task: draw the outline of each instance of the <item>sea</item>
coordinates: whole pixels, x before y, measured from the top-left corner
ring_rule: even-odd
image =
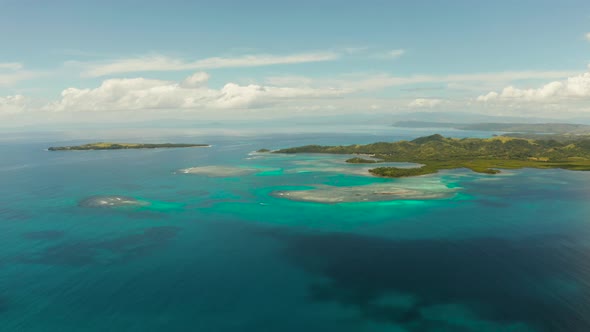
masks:
[[[132,129],[128,130],[32,132],[0,135],[0,331],[103,331],[210,331],[214,332],[241,331],[311,332],[316,331],[460,332],[513,331],[590,331],[590,173],[561,170],[504,170],[498,175],[479,174],[463,169],[404,179],[388,179],[369,176],[366,165],[346,165],[344,155],[256,153],[260,148],[275,149],[312,144],[337,145],[408,140],[435,133],[434,129],[411,129],[369,126],[360,129],[248,131]],[[47,151],[48,146],[81,144],[95,141],[205,143],[212,147],[97,151]],[[436,133],[456,137],[488,137],[494,133],[436,129]],[[134,204],[101,205],[105,200],[123,197]]]

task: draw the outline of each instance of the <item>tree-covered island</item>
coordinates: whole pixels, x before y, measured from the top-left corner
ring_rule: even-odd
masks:
[[[143,149],[166,148],[177,148],[200,147],[208,147],[211,145],[205,144],[196,144],[174,143],[151,144],[143,143],[118,143],[100,142],[98,143],[92,143],[81,145],[74,146],[52,147],[47,148],[50,151],[59,151],[82,150],[108,150],[131,149]]]
[[[373,163],[376,159],[380,162],[410,162],[423,165],[415,168],[377,167],[369,171],[372,175],[388,177],[403,177],[430,174],[446,169],[466,168],[475,172],[491,174],[499,173],[499,169],[538,168],[557,168],[584,171],[590,170],[590,138],[586,137],[565,141],[560,141],[552,139],[540,140],[501,136],[489,138],[449,138],[436,134],[430,136],[417,138],[411,141],[383,142],[363,145],[329,146],[311,145],[278,150],[274,153],[316,153],[369,155],[374,159],[352,158],[346,162],[359,163]]]

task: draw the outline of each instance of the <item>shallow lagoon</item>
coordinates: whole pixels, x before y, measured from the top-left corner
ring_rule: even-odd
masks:
[[[89,151],[60,155],[42,150],[55,142],[5,143],[1,145],[0,177],[4,186],[0,187],[0,326],[7,331],[187,331],[329,331],[583,331],[589,329],[590,305],[590,234],[588,226],[590,173],[555,170],[515,170],[487,176],[460,169],[412,179],[383,179],[360,174],[367,165],[346,165],[344,156],[251,154],[260,147],[275,148],[307,144],[349,144],[409,138],[423,134],[408,132],[403,135],[280,135],[264,137],[201,137],[192,140],[214,144],[211,149],[132,151]],[[279,198],[276,192],[320,192],[328,187],[328,197],[365,188],[374,193],[393,188],[429,190],[445,194],[440,197],[398,197],[327,203]],[[114,194],[146,202],[150,205],[119,208],[90,208],[78,205],[85,198]],[[209,166],[257,170],[246,174],[215,176],[178,173],[180,169]]]

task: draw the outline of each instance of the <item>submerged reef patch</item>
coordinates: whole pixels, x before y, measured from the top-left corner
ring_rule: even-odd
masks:
[[[451,198],[459,188],[449,188],[439,182],[429,182],[421,183],[377,183],[368,185],[339,187],[339,186],[318,185],[315,189],[305,190],[285,190],[272,192],[272,196],[299,201],[303,201],[323,203],[369,202],[381,201],[404,200],[417,200],[438,199]]]
[[[92,196],[80,201],[79,206],[95,208],[100,207],[112,207],[135,206],[147,206],[151,204],[146,201],[139,200],[132,197],[116,195],[102,195],[100,196]]]
[[[199,167],[194,167],[178,170],[179,173],[187,174],[202,175],[210,177],[232,177],[248,175],[256,173],[261,171],[260,169],[254,168],[239,167],[225,166],[201,166]]]

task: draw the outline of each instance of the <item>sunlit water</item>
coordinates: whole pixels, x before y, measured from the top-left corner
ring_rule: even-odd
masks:
[[[366,165],[346,165],[345,156],[256,154],[254,150],[313,144],[346,144],[409,139],[424,133],[407,131],[391,135],[360,133],[353,134],[297,135],[168,137],[166,141],[214,144],[211,148],[63,152],[44,151],[50,145],[79,142],[58,137],[0,142],[0,331],[518,331],[590,331],[590,173],[555,170],[510,170],[497,175],[481,175],[462,169],[409,179],[385,179],[366,176]],[[117,195],[138,203],[117,207],[80,204],[89,198]],[[303,191],[310,200],[286,195]],[[195,167],[202,171],[193,174],[180,171]],[[484,133],[463,133],[459,135],[489,135]],[[414,193],[430,193],[423,197]]]

